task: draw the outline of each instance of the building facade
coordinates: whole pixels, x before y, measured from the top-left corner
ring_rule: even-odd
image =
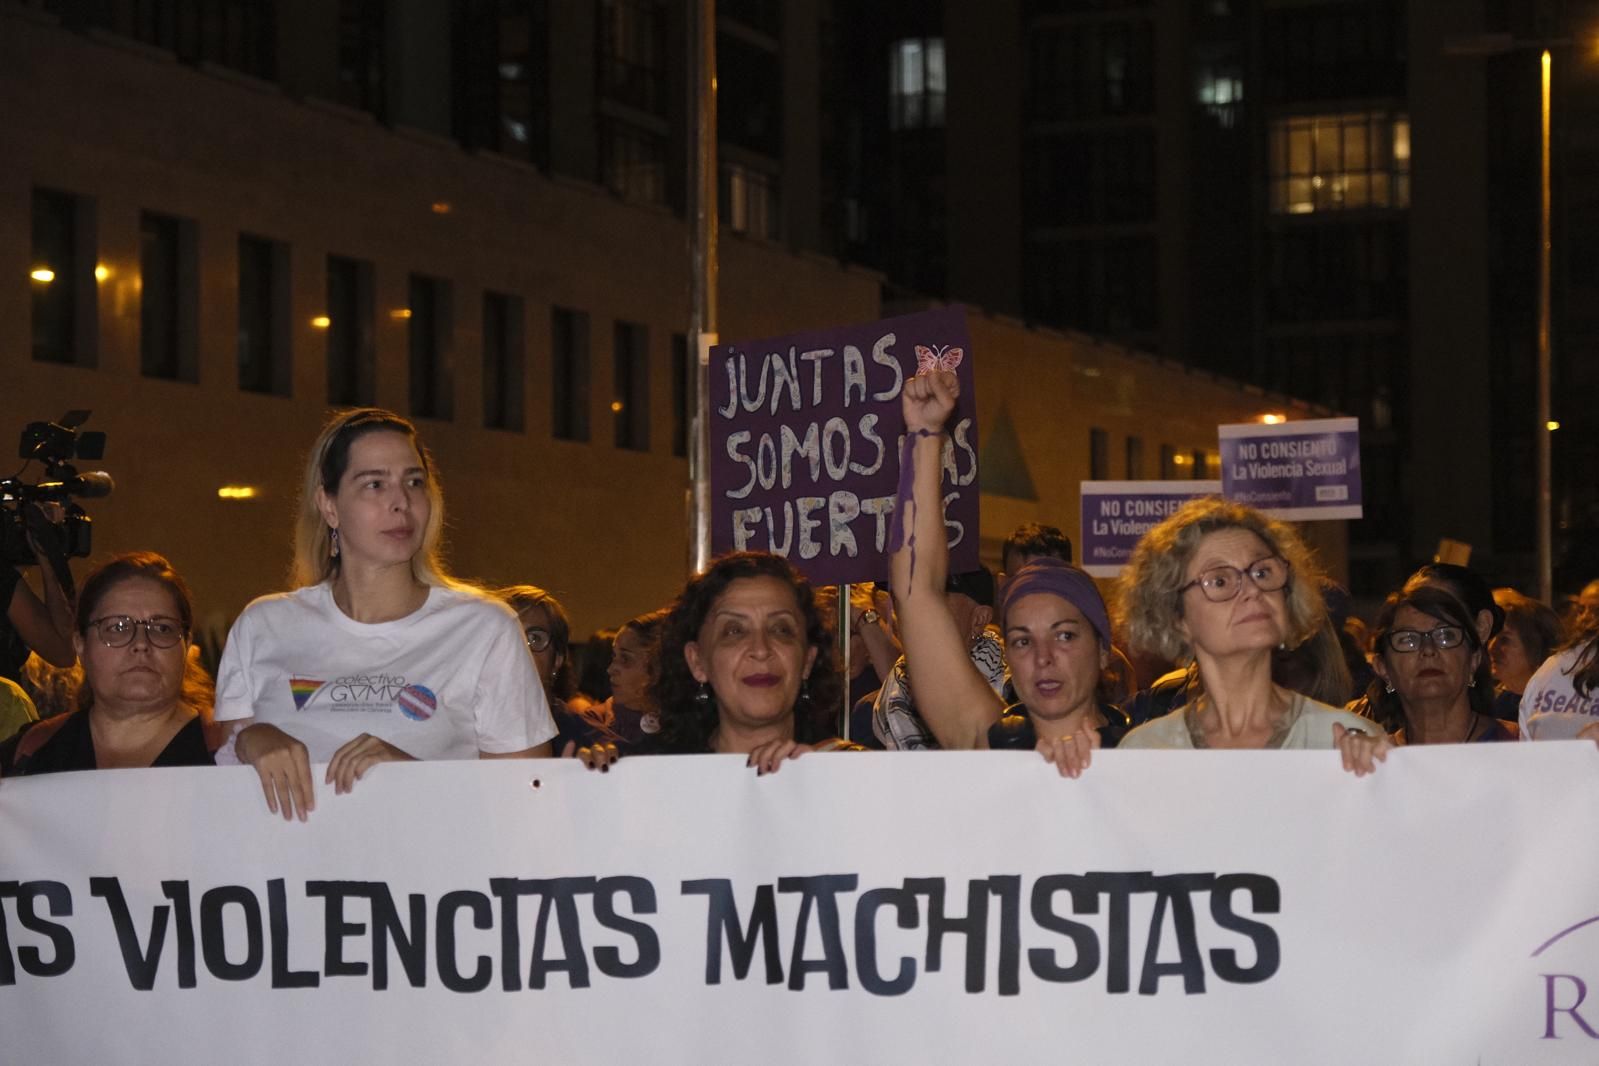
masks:
[[[0,343],[0,425],[8,433],[71,408],[93,409],[117,492],[92,504],[97,554],[140,547],[165,551],[192,581],[207,625],[219,629],[251,598],[283,585],[303,456],[330,408],[376,402],[415,417],[438,462],[448,501],[448,545],[456,572],[495,584],[533,581],[558,592],[583,632],[664,603],[683,580],[687,560],[688,266],[677,162],[647,148],[652,101],[680,98],[624,64],[602,75],[609,31],[644,65],[671,23],[630,22],[635,5],[501,5],[496,30],[497,94],[438,70],[438,55],[394,59],[394,40],[457,41],[448,25],[394,26],[437,5],[222,4],[225,11],[273,13],[277,46],[262,53],[259,22],[148,35],[139,24],[74,21],[68,4],[0,6],[0,126],[17,152],[0,183]],[[1077,531],[1077,482],[1091,476],[1197,476],[1215,463],[1215,425],[1304,406],[1079,334],[1044,331],[974,307],[971,313],[984,454],[983,547],[990,558],[1011,526],[1034,519]],[[787,109],[772,156],[726,150],[720,301],[724,337],[752,338],[879,317],[903,308],[878,275],[786,238],[793,215],[820,216],[825,159]],[[590,41],[586,71],[530,89],[516,58],[527,50],[565,64],[570,39]],[[1343,569],[1341,526],[1316,531],[1332,570]],[[681,114],[667,114],[666,155],[681,154]],[[582,6],[587,34],[559,29]],[[585,175],[556,166],[571,157],[593,162]],[[803,81],[784,51],[782,85]],[[756,48],[762,6],[753,5],[748,37]],[[740,175],[744,165],[775,176],[765,182]],[[383,63],[365,53],[384,40]],[[547,122],[522,123],[542,106]]]

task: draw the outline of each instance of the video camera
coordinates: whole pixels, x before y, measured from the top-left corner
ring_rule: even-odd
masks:
[[[66,558],[88,556],[91,550],[91,519],[73,498],[97,498],[109,495],[115,486],[110,475],[102,471],[79,472],[70,462],[74,460],[98,460],[103,458],[106,436],[103,432],[79,431],[91,412],[78,410],[65,413],[57,423],[37,422],[26,425],[20,437],[19,456],[24,462],[16,477],[0,479],[0,565],[30,565],[36,561],[28,536],[30,531],[60,572],[65,570]],[[27,504],[53,502],[63,505],[64,517],[54,524]],[[20,480],[22,470],[36,460],[44,465],[43,477],[31,485]]]

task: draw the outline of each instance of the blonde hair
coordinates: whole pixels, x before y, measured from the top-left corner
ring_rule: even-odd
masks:
[[[1177,626],[1183,616],[1182,587],[1188,583],[1187,571],[1201,540],[1210,533],[1239,528],[1260,537],[1269,550],[1289,562],[1290,574],[1286,591],[1288,632],[1284,644],[1293,649],[1313,635],[1326,611],[1320,593],[1320,571],[1310,551],[1293,528],[1250,507],[1214,496],[1192,500],[1152,529],[1138,543],[1118,587],[1119,612],[1126,637],[1133,648],[1177,663],[1190,657],[1193,651]]]
[[[412,423],[391,411],[377,408],[357,408],[337,412],[328,420],[311,449],[305,469],[297,519],[291,584],[297,588],[329,581],[339,572],[339,558],[333,555],[330,532],[315,499],[319,487],[330,497],[337,495],[339,483],[348,467],[350,449],[355,440],[370,433],[387,431],[403,434],[416,449],[425,472],[430,511],[420,548],[411,561],[413,576],[422,585],[456,588],[470,587],[450,575],[443,561],[441,547],[444,519],[443,492],[430,454],[422,444]]]

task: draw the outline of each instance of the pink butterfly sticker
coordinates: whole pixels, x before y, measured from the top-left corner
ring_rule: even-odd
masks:
[[[964,351],[959,347],[939,347],[936,352],[926,345],[915,345],[917,360],[917,374],[924,374],[936,370],[955,371],[963,361]]]

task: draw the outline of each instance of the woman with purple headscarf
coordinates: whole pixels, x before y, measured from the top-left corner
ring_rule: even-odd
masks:
[[[900,630],[918,710],[944,749],[1034,747],[1065,776],[1077,776],[1088,764],[1093,748],[1114,746],[1128,727],[1124,714],[1098,699],[1101,673],[1111,660],[1109,612],[1091,578],[1076,567],[1051,558],[1034,560],[1009,578],[1000,590],[996,605],[1014,689],[1020,700],[1011,715],[967,655],[965,637],[957,627],[944,595],[948,559],[939,483],[945,430],[960,389],[954,373],[937,370],[906,380],[902,398],[907,434],[901,481],[904,513],[895,515],[897,548],[892,555],[892,581]]]

